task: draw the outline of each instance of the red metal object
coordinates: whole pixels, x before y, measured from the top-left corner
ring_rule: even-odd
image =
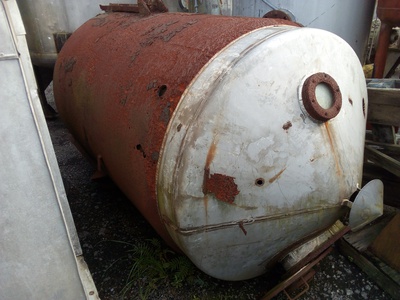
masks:
[[[377,10],[377,15],[379,19],[383,22],[388,23],[396,23],[400,22],[400,0],[380,0],[378,1]]]
[[[378,78],[383,78],[387,55],[388,48],[390,41],[390,35],[392,28],[396,26],[400,26],[400,0],[379,0],[377,7],[377,15],[381,22],[381,26],[377,48],[374,63],[374,73],[373,77]]]
[[[72,35],[63,48],[56,63],[54,78],[54,90],[57,107],[59,112],[77,141],[88,154],[95,159],[101,157],[102,167],[136,206],[154,228],[170,245],[175,246],[158,213],[156,197],[156,179],[157,163],[162,143],[170,118],[187,86],[207,62],[219,51],[238,37],[260,27],[284,24],[297,25],[287,21],[271,19],[230,17],[190,14],[172,14],[166,13],[147,16],[127,13],[106,13],[89,20]],[[237,190],[233,189],[225,196],[218,196],[224,188],[236,186],[233,178],[210,178],[205,179],[205,188],[208,192],[216,194],[222,201],[233,202]],[[213,184],[221,180],[227,184],[223,187],[217,187]]]
[[[331,252],[333,248],[329,247],[316,258],[308,264],[299,270],[294,274],[280,283],[272,289],[265,295],[260,299],[265,300],[270,300],[276,296],[281,292],[289,288],[294,284],[298,287],[298,281],[301,280],[305,282],[307,280],[301,279],[307,276],[312,268],[317,264]],[[304,290],[293,299],[296,299],[303,294],[309,289],[307,288]]]
[[[316,73],[307,78],[304,84],[302,91],[303,104],[310,116],[317,120],[322,121],[327,121],[337,116],[342,106],[342,98],[340,90],[338,85],[332,77],[327,74],[323,73]],[[332,94],[333,100],[331,107],[325,109],[319,105],[316,95],[316,90],[317,84],[326,84]]]

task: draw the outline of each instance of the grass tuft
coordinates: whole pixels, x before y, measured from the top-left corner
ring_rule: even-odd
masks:
[[[129,262],[131,265],[126,283],[121,292],[122,299],[133,289],[137,289],[139,294],[140,299],[147,299],[157,290],[159,286],[163,286],[168,285],[179,290],[185,284],[190,284],[194,285],[199,283],[196,274],[197,270],[190,260],[185,256],[178,254],[161,244],[160,240],[155,238],[134,244],[129,244],[133,247],[128,251]]]

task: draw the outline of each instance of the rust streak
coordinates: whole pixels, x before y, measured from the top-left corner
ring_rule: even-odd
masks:
[[[209,169],[210,165],[213,160],[215,156],[216,150],[216,145],[215,141],[213,141],[210,147],[207,155],[205,168],[204,172],[203,185],[203,192],[205,196],[204,201],[205,208],[206,212],[206,216],[208,213],[208,198],[207,194],[208,194],[207,188],[207,184],[209,177],[209,173],[210,173]]]
[[[246,236],[247,235],[247,231],[245,229],[242,221],[240,222],[239,223],[239,227],[243,232]]]
[[[270,179],[269,178],[269,183],[272,183],[281,176],[281,175],[286,169],[286,167],[284,168],[273,177]]]
[[[209,169],[210,165],[214,158],[216,153],[216,145],[214,141],[213,142],[211,145],[207,155],[206,164],[205,169]]]
[[[342,172],[341,171],[340,166],[334,144],[332,136],[330,130],[328,122],[325,122],[324,124],[325,126],[329,141],[329,142],[331,149],[335,162],[336,171],[339,176],[340,176]]]
[[[325,122],[324,124],[327,132],[329,141],[332,151],[334,150],[334,146],[332,138],[330,131],[328,122]]]

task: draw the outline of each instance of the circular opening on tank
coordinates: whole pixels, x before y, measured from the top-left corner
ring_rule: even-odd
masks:
[[[311,117],[316,120],[325,122],[337,116],[341,109],[342,103],[342,98],[339,86],[331,76],[325,73],[320,72],[312,75],[305,80],[302,89],[302,99],[304,107],[310,116]]]
[[[263,186],[265,182],[266,181],[262,178],[258,178],[257,180],[256,178],[255,184],[258,186]]]
[[[320,83],[316,86],[315,91],[316,100],[321,107],[325,109],[328,109],[332,107],[334,102],[334,97],[331,89],[327,84],[322,82],[323,83]]]
[[[295,16],[288,11],[282,10],[272,10],[263,15],[263,18],[268,18],[281,19],[291,21],[295,21]]]

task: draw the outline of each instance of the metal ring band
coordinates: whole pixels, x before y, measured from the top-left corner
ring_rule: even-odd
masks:
[[[342,105],[342,96],[338,85],[334,79],[329,75],[325,73],[321,72],[312,75],[305,80],[302,90],[302,96],[303,104],[305,108],[311,117],[319,121],[325,122],[337,116],[341,109]],[[320,84],[323,83],[328,86],[333,97],[333,102],[330,108],[325,109],[318,103],[315,91],[318,84]]]

